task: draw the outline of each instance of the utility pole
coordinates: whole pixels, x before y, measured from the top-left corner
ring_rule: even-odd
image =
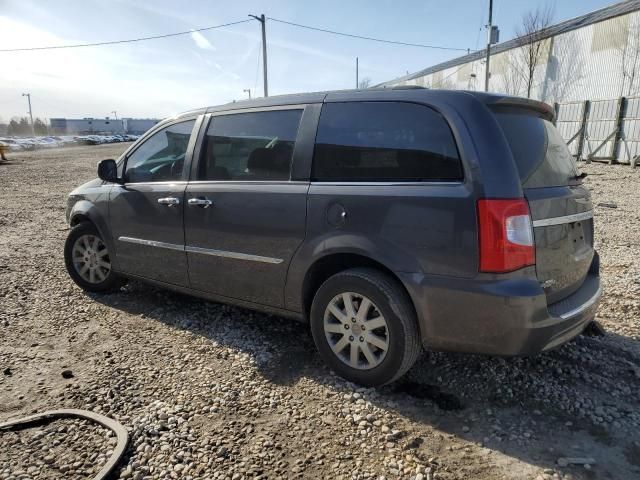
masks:
[[[114,117],[116,121],[118,120],[117,116],[117,112],[115,111],[110,112],[114,114]]]
[[[492,20],[493,0],[489,0],[489,16],[487,30],[487,46],[486,50],[485,77],[485,92],[488,92],[489,88],[490,70],[490,51],[492,40]]]
[[[264,97],[268,97],[268,85],[267,62],[267,57],[266,34],[266,19],[264,13],[259,16],[249,14],[249,16],[257,20],[261,23],[262,33],[263,65]]]
[[[244,94],[245,93],[248,93],[248,97],[250,101],[252,97],[251,96],[251,88],[247,89],[243,89]]]
[[[28,100],[29,113],[30,117],[32,133],[35,137],[35,131],[33,119],[31,103],[30,93],[23,93],[22,96],[26,96]]]
[[[360,88],[359,87],[359,61],[357,56],[356,58],[356,89]]]

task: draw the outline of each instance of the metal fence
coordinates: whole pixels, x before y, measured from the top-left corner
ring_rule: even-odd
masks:
[[[556,117],[556,125],[569,147],[571,153],[580,161],[605,161],[611,163],[621,163],[633,165],[640,164],[640,97],[623,97],[616,99],[560,103],[555,103]]]

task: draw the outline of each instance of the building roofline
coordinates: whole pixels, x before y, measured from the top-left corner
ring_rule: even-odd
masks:
[[[625,1],[610,5],[583,15],[572,18],[533,33],[538,40],[542,40],[623,15],[640,10],[640,0],[625,0]],[[410,74],[399,77],[376,85],[376,87],[380,87],[414,79],[474,61],[486,58],[486,48],[449,60]],[[522,44],[522,36],[491,46],[491,56],[517,47]]]

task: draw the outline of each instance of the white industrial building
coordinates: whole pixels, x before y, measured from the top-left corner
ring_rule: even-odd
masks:
[[[542,42],[541,54],[537,60],[531,97],[551,103],[591,99],[605,99],[634,95],[640,92],[640,9],[640,0],[629,0],[560,23],[545,29],[536,34],[536,39]],[[416,85],[433,88],[484,90],[486,50],[475,52],[384,83],[385,86],[404,85]],[[522,57],[524,40],[517,38],[491,46],[490,73],[490,91],[526,96],[526,86],[518,59]]]
[[[124,118],[124,126],[126,134],[140,135],[144,133],[151,128],[161,120],[155,119],[144,119]]]
[[[142,134],[159,122],[159,119],[132,119],[134,118],[112,119],[108,117],[103,119],[95,118],[72,119],[60,118],[50,118],[51,133],[60,135],[69,134],[76,134],[80,135],[93,134],[131,134],[138,135]]]
[[[530,97],[554,105],[557,113],[557,126],[567,142],[571,151],[578,159],[640,164],[640,0],[627,0],[554,25],[524,37],[517,38],[491,46],[489,91],[527,97],[527,85],[531,84]],[[435,89],[484,90],[486,49],[469,54],[381,84],[385,86],[415,85]],[[535,61],[527,61],[527,49],[534,44],[541,47],[536,50]]]

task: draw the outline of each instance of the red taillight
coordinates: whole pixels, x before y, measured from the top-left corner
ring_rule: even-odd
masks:
[[[503,273],[513,271],[523,267],[535,264],[535,250],[531,219],[528,205],[525,199],[483,199],[478,201],[479,248],[480,255],[479,270],[483,272]]]

